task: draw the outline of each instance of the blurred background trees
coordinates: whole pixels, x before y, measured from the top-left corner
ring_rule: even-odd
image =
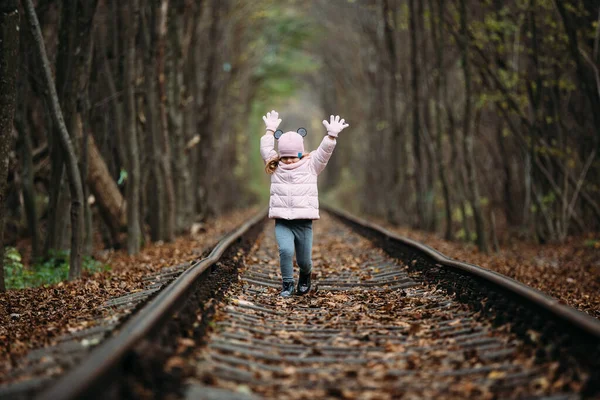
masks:
[[[351,126],[340,137],[338,147],[320,184],[327,201],[358,213],[476,243],[484,251],[509,237],[530,238],[543,242],[563,240],[570,234],[600,230],[600,164],[598,157],[600,138],[600,7],[595,0],[530,0],[526,1],[472,0],[255,0],[37,0],[34,4],[64,121],[78,161],[84,199],[82,237],[84,254],[91,254],[94,237],[99,236],[107,247],[126,248],[133,255],[148,241],[169,241],[196,222],[249,204],[266,204],[268,180],[258,153],[258,139],[265,131],[260,117],[275,107],[283,116],[283,129],[308,128],[311,150],[325,133],[320,121],[332,113],[344,116]],[[14,128],[11,132],[6,198],[5,246],[25,239],[33,260],[70,247],[73,188],[69,186],[68,161],[44,86],[42,62],[26,19],[21,18]]]
[[[339,153],[351,154],[343,166],[352,170],[346,175],[353,185],[340,184],[339,192],[345,187],[357,188],[351,208],[421,229],[443,231],[446,236],[475,241],[483,251],[498,241],[498,235],[513,234],[545,242],[563,240],[569,233],[599,231],[600,215],[598,205],[600,118],[600,6],[594,1],[573,0],[559,1],[382,0],[378,1],[315,2],[314,15],[327,20],[320,23],[328,27],[327,42],[337,43],[336,56],[324,46],[323,66],[333,66],[320,72],[324,80],[335,79],[333,100],[324,107],[349,116],[352,129],[340,144]]]

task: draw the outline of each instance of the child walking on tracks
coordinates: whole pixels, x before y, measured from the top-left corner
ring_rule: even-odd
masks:
[[[263,116],[266,126],[266,134],[261,138],[260,147],[261,155],[266,164],[265,170],[271,177],[269,217],[275,219],[275,233],[279,248],[281,273],[283,282],[282,297],[294,295],[293,258],[295,252],[300,271],[297,290],[299,296],[309,292],[311,287],[312,257],[312,220],[319,219],[319,209],[317,183],[317,177],[323,170],[327,164],[335,147],[338,134],[349,125],[338,116],[331,116],[329,121],[323,120],[327,133],[317,150],[305,154],[303,142],[307,132],[304,128],[284,133],[277,129],[282,121],[274,110]],[[277,138],[279,154],[273,148]]]

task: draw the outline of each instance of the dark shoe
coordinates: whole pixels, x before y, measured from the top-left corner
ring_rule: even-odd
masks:
[[[284,297],[288,297],[294,294],[294,282],[292,281],[288,282],[283,282],[283,288],[280,294],[280,296]]]
[[[309,273],[305,275],[301,274],[300,274],[297,291],[299,296],[300,295],[304,295],[308,293],[310,291],[311,287],[311,274]]]

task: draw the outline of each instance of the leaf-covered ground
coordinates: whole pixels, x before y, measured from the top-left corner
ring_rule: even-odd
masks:
[[[375,221],[386,228],[401,235],[424,243],[449,257],[481,266],[501,273],[558,299],[568,305],[600,319],[600,248],[586,245],[587,238],[579,237],[571,237],[563,244],[550,244],[540,245],[516,240],[502,247],[499,253],[482,254],[474,245],[461,242],[450,242],[442,239],[439,235],[403,228],[394,227],[381,221]]]
[[[306,296],[295,296],[285,299],[278,296],[281,277],[278,266],[278,255],[272,223],[249,255],[239,281],[228,294],[225,302],[219,305],[206,346],[198,348],[191,359],[176,355],[168,364],[195,370],[194,377],[188,380],[187,398],[236,398],[249,400],[254,398],[299,399],[332,398],[355,399],[436,398],[466,399],[518,398],[576,392],[581,388],[578,371],[561,371],[555,362],[536,362],[533,351],[508,331],[507,326],[496,328],[437,288],[417,283],[406,268],[388,257],[380,250],[327,215],[315,224],[313,277],[319,289]],[[194,341],[185,338],[181,347],[194,347]],[[405,282],[405,287],[398,287],[397,282]]]
[[[52,286],[9,291],[5,293],[0,293],[0,379],[17,364],[18,360],[32,349],[55,344],[57,338],[65,334],[91,327],[103,318],[110,318],[108,309],[100,309],[99,306],[109,299],[142,290],[145,284],[143,278],[164,268],[195,259],[227,233],[256,213],[256,208],[231,213],[219,219],[207,222],[200,232],[179,237],[173,243],[154,243],[145,247],[137,256],[128,256],[125,251],[110,252],[98,251],[95,257],[111,266],[110,270],[92,275],[88,275],[75,282],[63,282]]]
[[[66,282],[50,287],[11,291],[0,295],[0,379],[18,363],[19,359],[32,349],[55,344],[57,338],[65,334],[91,327],[100,319],[110,317],[107,310],[100,311],[99,306],[107,300],[140,290],[144,287],[143,277],[155,273],[160,269],[197,258],[208,247],[216,242],[221,235],[237,226],[257,210],[247,210],[229,215],[217,221],[210,221],[200,233],[178,238],[174,243],[148,245],[139,256],[129,257],[123,252],[98,252],[96,256],[112,267],[110,271],[88,276],[76,282]],[[400,234],[423,242],[451,257],[493,269],[539,289],[567,303],[596,317],[600,317],[600,249],[585,246],[583,238],[573,238],[563,245],[549,245],[541,246],[518,242],[503,248],[500,254],[485,255],[478,252],[472,245],[456,242],[447,242],[434,235],[403,229],[393,228]],[[328,262],[349,261],[343,255],[331,257],[316,242],[314,257],[316,267],[322,266],[326,267]],[[338,253],[345,245],[339,242],[331,248]]]

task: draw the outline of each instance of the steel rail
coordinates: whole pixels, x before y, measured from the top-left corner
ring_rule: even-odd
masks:
[[[208,268],[217,263],[227,249],[247,232],[266,218],[267,210],[265,209],[237,229],[226,236],[218,243],[207,257],[195,263],[122,325],[116,335],[107,339],[93,350],[84,361],[66,373],[52,386],[38,395],[36,399],[55,400],[85,398],[93,398],[99,396],[102,382],[106,382],[109,376],[119,370],[118,366],[132,349],[141,342],[148,335],[159,329],[162,325],[178,308],[194,284]]]
[[[382,235],[388,240],[397,242],[417,250],[434,260],[437,264],[467,273],[476,277],[492,283],[516,295],[529,301],[555,315],[561,319],[593,336],[600,341],[600,320],[592,317],[571,307],[561,304],[558,300],[547,295],[540,291],[499,273],[484,268],[477,265],[455,260],[426,245],[394,233],[378,225],[353,215],[341,209],[326,205],[322,208],[339,218],[369,229]]]

